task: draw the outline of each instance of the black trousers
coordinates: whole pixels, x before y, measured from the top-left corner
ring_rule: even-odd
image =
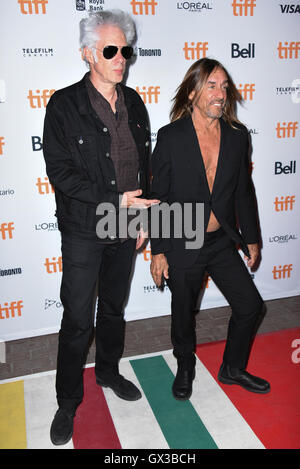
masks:
[[[232,309],[232,313],[229,323],[227,340],[223,358],[223,362],[235,369],[244,369],[247,363],[251,341],[258,321],[261,315],[263,307],[263,301],[245,265],[234,244],[221,228],[215,232],[206,233],[203,246],[196,261],[191,267],[181,268],[173,265],[169,265],[169,276],[168,285],[172,294],[171,305],[172,316],[171,329],[171,334],[174,351],[179,366],[189,368],[193,367],[195,358],[194,354],[196,345],[195,322],[195,310],[205,272],[207,272],[227,300]]]
[[[94,237],[90,239],[84,238],[75,233],[62,233],[62,250],[63,270],[61,288],[61,300],[64,308],[59,337],[56,383],[57,398],[59,406],[69,409],[74,410],[83,399],[83,368],[94,329],[94,312],[95,298],[98,293],[98,303],[96,321],[96,348],[95,371],[97,376],[104,377],[112,373],[118,372],[118,363],[122,355],[124,346],[125,324],[123,311],[124,303],[128,293],[130,275],[136,240],[130,239],[122,243],[104,244]],[[98,280],[98,292],[95,290]]]

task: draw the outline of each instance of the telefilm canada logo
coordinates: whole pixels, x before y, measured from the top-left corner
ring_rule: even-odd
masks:
[[[55,56],[54,55],[54,48],[44,47],[25,47],[21,49],[22,56],[25,58],[37,58],[46,57],[46,58]]]
[[[279,96],[286,96],[290,97],[290,98],[294,104],[299,104],[300,102],[300,78],[297,78],[293,80],[291,84],[283,84],[280,86],[276,87],[276,95]]]
[[[86,11],[84,10],[93,11],[102,11],[104,10],[105,0],[75,0],[76,6],[76,10],[79,11]]]
[[[207,12],[213,9],[213,6],[212,2],[191,2],[185,1],[183,2],[177,2],[177,10],[181,11],[192,12],[192,13],[197,12],[195,13]]]

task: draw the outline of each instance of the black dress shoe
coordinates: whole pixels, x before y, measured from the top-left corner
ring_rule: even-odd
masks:
[[[51,426],[50,432],[50,436],[51,440],[54,445],[63,445],[67,443],[72,437],[73,433],[73,420],[76,412],[69,411],[63,408],[59,408],[55,415],[54,419]]]
[[[175,399],[183,401],[187,400],[191,397],[192,393],[192,384],[195,377],[195,369],[191,370],[186,370],[178,369],[172,388],[172,392]]]
[[[219,381],[225,384],[236,384],[251,392],[260,393],[264,394],[270,392],[270,384],[265,380],[261,378],[254,376],[247,372],[243,370],[231,370],[228,365],[222,364],[219,371],[218,378]]]
[[[138,388],[131,382],[126,380],[121,374],[106,376],[102,378],[96,376],[96,380],[97,384],[103,387],[107,387],[112,389],[116,395],[122,399],[129,401],[134,401],[140,399],[142,395]]]

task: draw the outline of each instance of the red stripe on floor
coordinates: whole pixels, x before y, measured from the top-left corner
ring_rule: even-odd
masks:
[[[112,419],[106,401],[102,388],[95,383],[95,373],[94,368],[86,368],[84,371],[84,398],[77,410],[74,422],[73,444],[75,449],[121,449],[121,445]]]
[[[250,373],[268,380],[272,386],[269,394],[262,395],[249,392],[236,385],[226,385],[218,383],[253,430],[265,447],[269,449],[300,449],[300,401],[299,396],[300,374],[300,363],[292,362],[292,355],[295,350],[292,346],[293,341],[300,338],[300,328],[296,328],[272,333],[258,335],[255,340],[252,349],[247,369]],[[223,354],[225,341],[215,343],[198,345],[197,350],[197,355],[216,380]]]

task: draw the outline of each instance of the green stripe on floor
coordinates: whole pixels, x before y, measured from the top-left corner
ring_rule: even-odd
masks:
[[[162,356],[157,356],[142,359],[132,360],[130,362],[156,418],[171,449],[217,449],[216,445],[191,403],[188,401],[178,401],[174,399],[171,388],[174,380],[174,376],[169,367]]]

